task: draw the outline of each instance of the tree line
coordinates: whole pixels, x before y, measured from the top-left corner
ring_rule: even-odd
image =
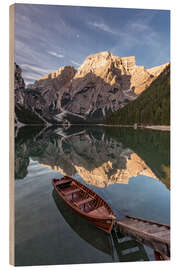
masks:
[[[114,124],[131,125],[135,123],[139,124],[139,125],[143,124],[154,125],[170,125],[170,64],[165,69],[151,84],[136,100],[132,101],[126,105],[122,108],[112,114],[106,119],[105,124]]]

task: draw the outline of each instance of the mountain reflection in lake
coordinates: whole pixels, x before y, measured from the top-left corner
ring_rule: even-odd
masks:
[[[163,182],[164,178],[158,173],[156,169],[150,168],[149,163],[149,159],[154,160],[158,160],[159,167],[159,171],[165,168],[164,173],[167,173],[166,178],[169,176],[169,155],[168,150],[165,156],[154,149],[152,143],[146,153],[144,149],[144,145],[138,143],[145,155],[139,155],[135,152],[127,145],[123,144],[120,140],[124,141],[128,137],[127,129],[123,129],[124,133],[122,133],[118,141],[109,136],[101,129],[91,129],[87,130],[78,127],[78,131],[76,131],[77,126],[65,132],[61,127],[54,130],[50,129],[43,133],[40,133],[25,140],[18,137],[16,143],[16,178],[24,178],[27,173],[27,168],[29,164],[30,156],[33,160],[37,160],[42,165],[53,169],[60,172],[62,174],[73,176],[77,173],[89,184],[100,187],[105,187],[111,184],[118,183],[128,184],[130,177],[134,177],[140,174],[143,175],[159,179]],[[146,146],[152,139],[151,134],[148,130],[150,137],[144,136]],[[160,164],[162,158],[167,160],[165,163]],[[169,189],[169,177],[166,181],[166,184]],[[166,143],[162,148],[169,147]],[[156,137],[158,140],[158,132],[156,131]],[[145,157],[144,161],[141,156]],[[161,134],[163,135],[168,136],[167,134]]]
[[[170,186],[169,171],[169,132],[164,132],[148,130],[135,130],[127,128],[111,128],[72,126],[66,130],[61,127],[46,128],[34,127],[24,127],[16,131],[15,148],[15,201],[15,223],[16,265],[51,264],[123,261],[153,260],[152,251],[132,239],[127,239],[115,232],[109,237],[80,218],[65,206],[52,190],[51,178],[66,175],[70,175],[87,185],[102,196],[111,206],[115,213],[121,211],[127,214],[156,220],[165,223],[169,223],[169,190]],[[122,250],[124,245],[129,252]]]

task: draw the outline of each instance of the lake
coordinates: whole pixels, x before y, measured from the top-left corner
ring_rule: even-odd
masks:
[[[133,261],[154,261],[154,254],[152,249],[140,244],[130,237],[124,236],[114,230],[110,236],[96,228],[70,210],[57,195],[53,188],[51,180],[66,175],[72,176],[95,191],[103,197],[118,215],[119,212],[170,224],[170,135],[169,131],[163,131],[127,128],[91,126],[76,126],[68,128],[58,127],[45,128],[39,127],[25,127],[15,130],[15,255],[15,266],[38,265],[118,262]]]

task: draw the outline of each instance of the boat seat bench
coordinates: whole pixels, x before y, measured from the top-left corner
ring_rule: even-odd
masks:
[[[65,195],[70,195],[79,191],[81,190],[78,188],[74,188],[76,189],[66,190],[68,191],[62,190],[60,191]]]
[[[68,183],[71,183],[72,181],[73,180],[63,179],[62,180],[56,181],[55,185],[56,183],[56,185],[60,185]]]
[[[84,204],[84,205],[89,202],[93,200],[93,198],[89,198],[91,197],[84,199],[76,202],[75,200],[74,203],[74,204],[79,207]]]

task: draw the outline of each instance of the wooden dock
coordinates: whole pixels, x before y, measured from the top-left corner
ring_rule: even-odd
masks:
[[[140,218],[129,216],[125,216],[125,217],[116,221],[116,225],[121,233],[132,237],[137,241],[148,246],[153,249],[157,252],[164,255],[168,257],[167,260],[170,256],[170,226],[168,225],[157,222],[151,220],[147,220]]]

